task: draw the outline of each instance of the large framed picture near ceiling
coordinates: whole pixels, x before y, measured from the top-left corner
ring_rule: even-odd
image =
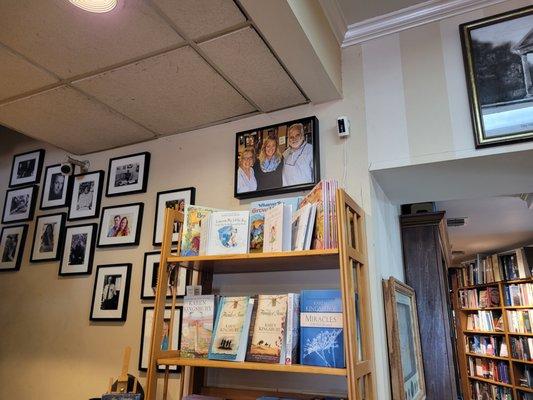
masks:
[[[271,195],[304,190],[314,187],[320,180],[319,143],[319,126],[317,117],[310,117],[236,133],[234,189],[234,197],[241,199]]]
[[[533,5],[524,8],[489,17],[463,24],[459,27],[461,36],[476,148],[514,143],[533,139]]]

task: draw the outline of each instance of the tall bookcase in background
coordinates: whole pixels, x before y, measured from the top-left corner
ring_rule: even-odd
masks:
[[[531,248],[523,248],[509,252],[478,257],[476,261],[464,264],[452,272],[452,301],[456,316],[457,346],[462,387],[465,399],[476,399],[476,392],[482,391],[499,394],[501,399],[533,399],[533,277],[531,273],[532,263],[527,260],[532,257]]]
[[[155,303],[155,311],[147,379],[146,400],[156,400],[158,367],[178,365],[182,367],[179,398],[189,394],[202,394],[231,399],[255,399],[262,395],[281,396],[311,400],[314,394],[300,393],[283,393],[275,391],[222,388],[206,386],[206,368],[234,369],[277,372],[342,376],[346,377],[346,394],[350,400],[375,400],[374,360],[365,228],[364,212],[342,189],[338,189],[336,195],[336,209],[338,224],[339,249],[269,253],[252,253],[237,255],[181,257],[171,254],[173,223],[183,217],[180,213],[170,209],[166,210],[164,239],[162,246],[158,282],[168,282],[167,264],[172,263],[197,271],[194,283],[202,285],[204,294],[211,293],[213,274],[282,271],[300,271],[326,269],[337,270],[339,274],[339,285],[342,293],[343,311],[343,320],[346,368],[330,368],[295,364],[291,365],[222,361],[181,357],[179,351],[164,351],[160,349],[163,332],[163,321],[167,286],[158,284]],[[168,376],[166,372],[164,380],[163,399],[166,399]]]

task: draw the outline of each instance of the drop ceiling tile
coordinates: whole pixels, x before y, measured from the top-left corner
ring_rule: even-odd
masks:
[[[176,25],[181,31],[185,35],[192,39],[196,39],[202,36],[223,30],[227,28],[246,21],[245,17],[236,5],[233,0],[154,0],[154,2]]]
[[[166,135],[255,111],[253,107],[190,47],[184,47],[164,54],[140,61],[130,65],[73,83],[78,88],[156,132]]]
[[[247,96],[259,106],[262,111],[270,111],[304,103],[306,99],[256,32],[251,28],[247,27],[200,44],[200,47],[221,71],[233,81]]]
[[[58,82],[56,79],[48,73],[36,67],[22,58],[16,55],[4,47],[0,46],[0,100],[5,99]]]
[[[70,77],[114,64],[171,46],[184,41],[143,0],[121,0],[114,11],[103,14],[97,14],[84,11],[74,6],[66,0],[2,0],[0,4],[0,42],[17,51],[63,78]]]
[[[57,88],[20,100],[0,106],[0,123],[29,136],[52,144],[71,152],[78,154],[83,154],[143,141],[155,137],[152,133],[74,89],[62,86]]]

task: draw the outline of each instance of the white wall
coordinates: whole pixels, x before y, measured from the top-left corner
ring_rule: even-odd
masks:
[[[370,170],[377,170],[463,158],[533,149],[533,142],[475,150],[459,33],[459,24],[532,4],[531,0],[510,0],[495,5],[372,40],[362,44],[363,53],[366,120],[368,134],[368,151]]]

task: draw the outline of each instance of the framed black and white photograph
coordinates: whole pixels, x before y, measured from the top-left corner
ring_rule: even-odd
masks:
[[[523,8],[466,23],[459,26],[461,36],[474,133],[476,147],[510,144],[533,139],[533,7],[533,5]]]
[[[319,126],[317,117],[310,117],[242,132],[236,133],[234,188],[234,196],[239,199],[272,195],[309,189],[316,185],[320,179],[319,146]]]
[[[183,308],[179,306],[174,308],[174,315],[171,319],[172,313],[171,307],[166,307],[164,314],[163,338],[161,345],[162,350],[180,350],[181,330]],[[149,354],[151,342],[154,313],[154,307],[144,307],[143,312],[143,320],[142,325],[138,369],[141,371],[147,371],[149,360]],[[170,366],[169,370],[173,372],[180,372],[180,366]],[[165,366],[159,366],[159,371],[164,371]],[[172,325],[172,333],[170,328]]]
[[[104,207],[103,209],[100,222],[100,227],[97,247],[103,247],[137,245],[139,244],[142,222],[144,203],[132,203],[127,205]]]
[[[0,235],[0,272],[5,271],[16,271],[20,269],[21,262],[24,249],[28,226],[27,224],[22,224],[20,225],[6,226],[2,228]]]
[[[76,220],[94,218],[99,216],[100,206],[104,175],[104,171],[95,171],[87,173],[75,175],[73,177],[72,191],[69,210],[69,221]]]
[[[14,187],[32,184],[40,182],[41,173],[45,154],[45,150],[40,149],[37,150],[16,155],[13,158],[11,170],[9,187]]]
[[[65,237],[59,273],[60,276],[79,275],[90,275],[92,271],[97,231],[97,223],[69,226],[66,228]]]
[[[153,252],[146,252],[144,255],[143,274],[142,278],[141,295],[141,300],[151,300],[155,298],[161,254],[158,250]],[[179,267],[175,264],[168,264],[169,272],[169,281],[167,284],[167,299],[172,299],[170,287],[174,285],[177,288],[176,293],[176,297],[183,297],[189,280],[189,273],[187,268]]]
[[[90,321],[126,321],[127,315],[129,292],[132,264],[128,263],[118,264],[98,265],[96,273],[90,315]]]
[[[61,172],[61,164],[46,166],[42,192],[41,195],[41,199],[40,208],[43,210],[56,208],[67,207],[69,200],[71,176]]]
[[[147,188],[150,160],[150,152],[144,152],[110,159],[109,163],[106,196],[115,196],[138,193],[145,193]]]
[[[184,212],[185,205],[188,204],[190,205],[195,204],[195,187],[189,187],[187,188],[175,189],[163,191],[157,193],[156,206],[155,220],[153,236],[153,245],[156,246],[161,245],[164,232],[164,220],[166,208],[175,208]],[[176,244],[178,241],[178,234],[180,227],[178,222],[174,222],[173,231],[172,243]]]
[[[34,185],[28,187],[6,190],[3,214],[2,215],[2,223],[6,223],[28,221],[33,219],[36,201],[38,193],[38,185]]]
[[[32,248],[30,256],[30,262],[51,261],[55,261],[60,259],[62,249],[66,216],[65,212],[56,214],[38,216],[35,223],[35,227]]]

